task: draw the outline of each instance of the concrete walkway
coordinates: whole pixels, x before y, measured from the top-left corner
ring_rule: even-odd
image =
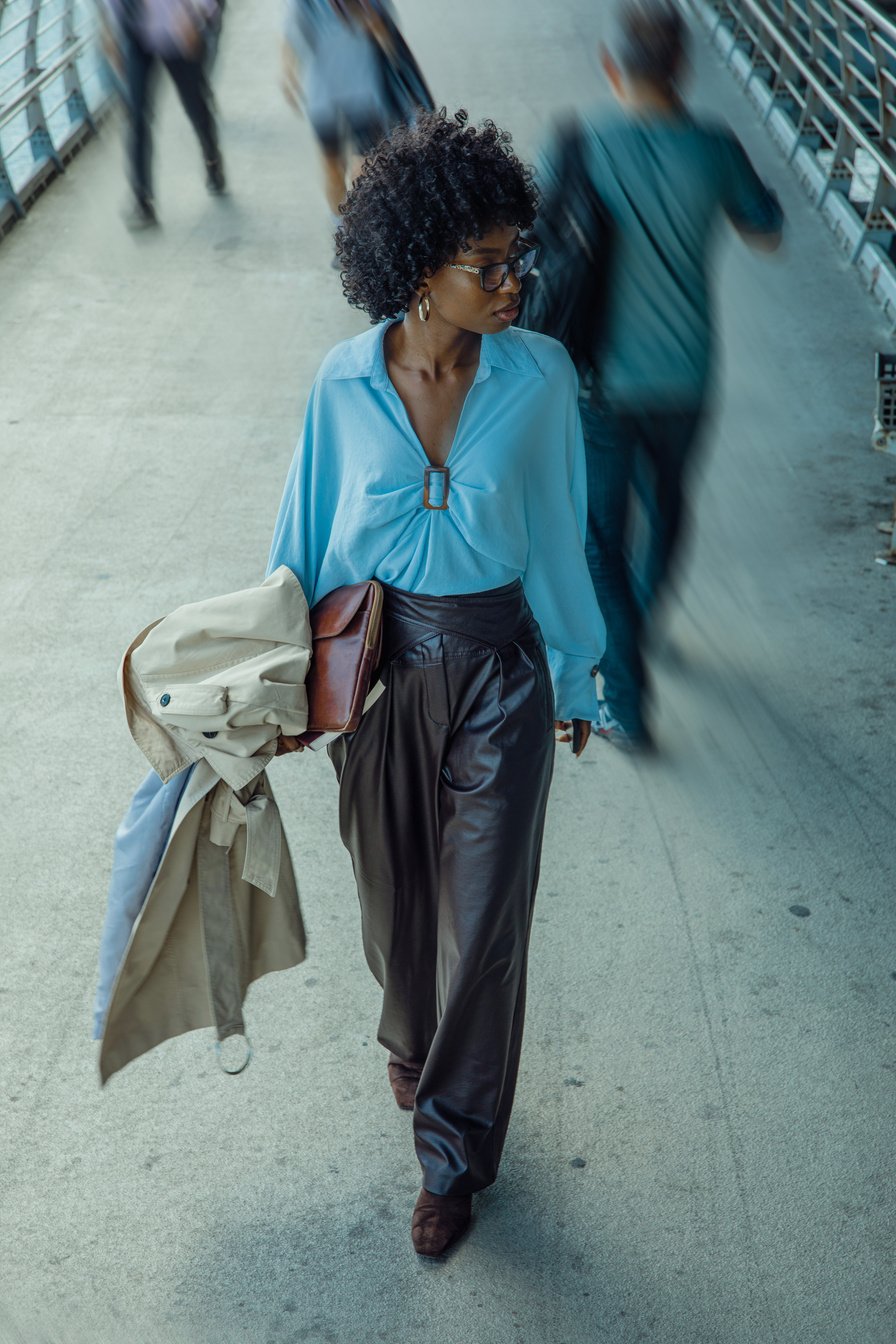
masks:
[[[588,1344],[888,1344],[894,1338],[892,1173],[896,954],[893,941],[894,571],[874,565],[896,465],[869,452],[873,352],[890,338],[728,78],[698,40],[698,99],[728,117],[782,197],[792,222],[787,254],[770,262],[727,247],[722,268],[726,357],[722,410],[713,429],[691,575],[659,673],[661,760],[648,769],[595,742],[580,765],[560,753],[532,953],[531,1000],[519,1093],[500,1182],[480,1198],[474,1232],[444,1266],[417,1261],[407,1231],[418,1182],[408,1119],[394,1108],[375,1034],[378,996],[362,957],[350,865],[336,838],[334,781],[326,759],[277,761],[274,779],[290,828],[313,947],[307,964],[256,986],[248,1005],[257,1058],[238,1080],[218,1073],[206,1032],[183,1038],[137,1062],[100,1093],[88,1026],[113,831],[143,770],[119,709],[114,668],[133,634],[179,602],[244,586],[259,578],[307,387],[326,348],[364,324],[340,299],[308,128],[289,113],[276,90],[278,0],[231,0],[218,75],[231,199],[207,199],[194,143],[173,98],[164,98],[156,150],[161,233],[135,241],[116,218],[126,196],[114,127],[92,146],[0,247],[0,572],[4,756],[0,1138],[0,1338],[3,1344]],[[596,89],[596,6],[583,0],[401,1],[407,32],[441,100],[506,124],[530,154],[553,108]]]

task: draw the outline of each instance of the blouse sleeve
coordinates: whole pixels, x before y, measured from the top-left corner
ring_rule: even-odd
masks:
[[[335,508],[333,472],[324,469],[331,465],[324,441],[324,414],[320,382],[316,381],[309,397],[302,430],[288,474],[275,526],[266,574],[285,563],[299,579],[310,606],[316,601],[321,568],[329,545]]]
[[[606,631],[587,566],[584,547],[587,513],[587,493],[584,445],[577,401],[577,378],[571,362],[564,354],[562,368],[551,372],[551,393],[559,402],[556,441],[544,445],[530,473],[527,504],[530,545],[523,586],[547,645],[557,719],[593,719],[596,715],[597,701],[594,677],[605,647]]]

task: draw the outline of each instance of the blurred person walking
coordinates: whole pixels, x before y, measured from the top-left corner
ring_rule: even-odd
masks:
[[[582,118],[579,138],[581,171],[602,212],[608,231],[589,266],[603,267],[601,312],[595,315],[591,354],[585,363],[580,402],[586,449],[589,506],[587,552],[591,575],[607,627],[607,649],[601,665],[605,697],[598,705],[595,732],[625,750],[649,749],[651,742],[645,707],[647,684],[643,649],[647,621],[671,575],[684,531],[687,482],[706,405],[713,355],[709,266],[719,217],[725,214],[745,241],[767,252],[779,246],[784,216],[775,197],[760,181],[739,142],[723,124],[691,114],[680,93],[687,62],[687,30],[680,11],[665,0],[624,0],[618,9],[616,40],[602,55],[603,67],[619,105],[614,111],[599,107]],[[546,221],[556,220],[577,189],[567,169],[561,181],[559,165],[569,158],[570,127],[561,127],[544,161]],[[630,555],[635,499],[641,500],[646,536],[637,554]]]
[[[514,1099],[523,1033],[527,956],[556,733],[581,753],[588,739],[604,631],[584,555],[585,477],[574,368],[562,345],[539,334],[514,330],[521,286],[538,252],[524,236],[537,207],[530,174],[511,151],[508,136],[489,122],[478,129],[443,113],[428,113],[382,142],[349,194],[336,240],[347,298],[377,325],[331,350],[317,375],[278,517],[268,568],[292,567],[312,605],[339,586],[377,577],[384,589],[382,693],[354,733],[341,736],[328,748],[339,778],[339,828],[354,863],[367,962],[384,992],[378,1039],[389,1052],[388,1076],[398,1106],[412,1114],[423,1185],[412,1218],[412,1243],[419,1254],[436,1257],[461,1235],[470,1221],[472,1196],[495,1181]]]
[[[400,31],[388,0],[288,0],[287,27],[282,47],[282,88],[289,103],[298,110],[303,106],[319,144],[323,168],[325,194],[334,229],[339,225],[339,209],[346,197],[347,179],[355,177],[360,161],[394,125],[412,121],[418,109],[433,109],[432,97],[417,64]]]
[[[223,20],[226,0],[217,0],[218,12],[205,26],[204,31],[205,38],[203,56],[203,61],[211,104],[215,107],[214,91],[211,87],[211,77],[217,60],[223,25]]]
[[[130,123],[128,145],[130,177],[135,207],[126,222],[134,230],[153,226],[157,223],[152,186],[152,143],[151,126],[157,65],[164,65],[175,85],[183,107],[197,135],[204,158],[207,189],[218,196],[227,189],[205,63],[207,41],[220,24],[220,0],[105,0],[121,56]]]

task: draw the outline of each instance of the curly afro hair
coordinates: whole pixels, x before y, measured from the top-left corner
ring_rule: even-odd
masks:
[[[336,253],[341,265],[344,294],[350,303],[368,313],[372,323],[394,317],[406,309],[422,276],[436,272],[469,241],[502,226],[529,228],[536,217],[538,199],[531,170],[520,162],[510,146],[511,136],[487,120],[479,127],[470,124],[464,110],[449,118],[445,110],[421,113],[414,127],[399,126],[372,152],[341,210],[342,221],[336,235]]]

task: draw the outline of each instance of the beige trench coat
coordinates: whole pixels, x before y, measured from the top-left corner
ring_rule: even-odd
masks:
[[[265,772],[280,733],[299,734],[308,726],[304,683],[312,653],[307,601],[295,576],[284,565],[257,588],[181,607],[140,634],[124,656],[119,675],[128,723],[134,739],[163,781],[193,765],[160,863],[115,979],[105,1020],[99,1063],[102,1083],[130,1061],[166,1039],[196,1028],[216,1025],[219,1041],[244,1032],[242,1006],[249,984],[266,973],[298,965],[305,957],[305,936],[291,858],[274,796]]]

